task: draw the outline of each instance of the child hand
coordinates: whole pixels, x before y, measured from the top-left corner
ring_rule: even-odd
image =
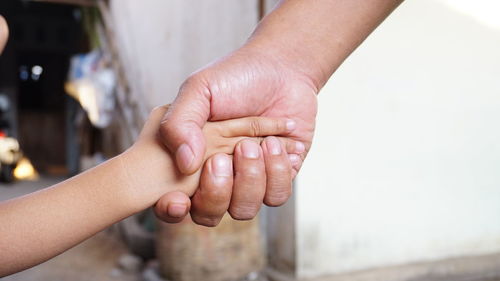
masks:
[[[127,170],[130,177],[131,186],[135,187],[135,196],[148,196],[154,199],[151,205],[163,194],[172,191],[181,191],[191,197],[199,184],[201,170],[196,171],[192,176],[183,176],[177,169],[173,157],[160,141],[157,134],[162,119],[169,106],[162,106],[153,110],[140,135],[133,147],[123,155],[127,160],[128,165]],[[236,145],[241,141],[250,137],[252,141],[260,142],[264,136],[284,134],[288,132],[286,124],[288,120],[275,118],[261,117],[248,117],[238,119],[207,123],[203,130],[207,140],[207,150],[205,154],[205,160],[218,153],[233,154]],[[295,141],[284,138],[280,138],[284,151],[293,151],[296,146]]]
[[[204,160],[217,153],[233,154],[236,144],[244,139],[251,138],[255,141],[260,143],[265,136],[278,136],[288,132],[287,125],[287,119],[280,118],[260,117],[246,117],[242,118],[215,122],[208,122],[203,129],[207,142],[207,149]],[[159,130],[161,120],[168,109],[169,105],[165,105],[156,108],[152,111],[142,130],[137,142],[153,144],[158,143],[158,139],[157,135]],[[289,151],[294,151],[297,143],[286,138],[280,138],[280,140],[286,147],[290,147]]]

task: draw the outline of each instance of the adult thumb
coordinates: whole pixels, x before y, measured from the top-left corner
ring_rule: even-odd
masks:
[[[160,127],[160,137],[162,141],[175,158],[179,171],[184,174],[188,175],[197,171],[201,166],[206,151],[204,135],[202,129],[208,119],[210,112],[210,93],[202,83],[198,83],[195,78],[189,78],[180,89],[179,94],[173,104],[172,104],[164,117]]]

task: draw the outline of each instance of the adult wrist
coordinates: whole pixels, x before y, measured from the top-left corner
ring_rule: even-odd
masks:
[[[332,57],[331,44],[324,36],[312,35],[316,33],[310,30],[315,26],[308,21],[297,23],[298,18],[303,17],[303,7],[290,7],[295,5],[287,1],[283,1],[284,4],[280,6],[264,18],[258,25],[242,49],[249,49],[275,62],[280,64],[286,69],[298,74],[309,81],[318,91],[326,83],[336,67],[336,60],[341,58],[336,58]],[[338,61],[339,66],[342,61]]]
[[[268,64],[273,64],[277,71],[282,72],[287,78],[291,77],[299,79],[308,84],[318,93],[319,91],[329,79],[330,74],[321,64],[316,62],[316,59],[312,59],[307,53],[299,49],[294,48],[284,41],[271,39],[267,40],[265,34],[252,36],[249,40],[239,51],[243,52],[245,56],[254,59],[264,61]]]

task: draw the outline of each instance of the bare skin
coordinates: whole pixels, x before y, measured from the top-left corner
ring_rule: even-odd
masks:
[[[9,31],[7,23],[3,17],[1,15],[0,17],[0,53],[2,53],[5,46],[6,45],[9,34]]]
[[[284,134],[290,132],[290,120],[273,118],[247,118],[207,123],[203,130],[204,137],[208,140],[203,171],[199,170],[189,176],[182,175],[177,169],[173,159],[158,138],[160,122],[169,107],[157,107],[151,114],[135,144],[124,153],[94,168],[63,182],[28,195],[0,203],[0,277],[12,274],[36,265],[56,256],[115,223],[155,204],[162,195],[169,191],[169,198],[174,199],[178,196],[192,196],[198,185],[200,177],[204,178],[204,190],[210,191],[214,186],[228,189],[232,188],[232,159],[230,155],[237,149],[249,145],[257,146],[262,140],[261,136]],[[4,47],[8,36],[8,29],[4,19],[0,15],[0,48]],[[291,141],[282,146],[283,151],[296,145]],[[169,200],[171,204],[175,207],[175,200]],[[162,206],[168,209],[168,205]]]
[[[166,107],[159,107],[153,111],[136,143],[127,151],[95,168],[53,186],[19,198],[0,203],[0,269],[0,277],[14,273],[38,264],[51,258],[74,246],[114,223],[151,206],[166,192],[179,193],[191,196],[197,188],[200,177],[205,179],[206,188],[223,183],[232,185],[232,173],[227,173],[232,166],[231,153],[250,143],[258,146],[261,140],[256,136],[287,133],[286,120],[273,118],[246,118],[206,124],[203,133],[208,141],[204,170],[211,173],[197,171],[189,176],[182,176],[176,168],[174,162],[157,137],[160,122],[166,111]]]
[[[273,143],[264,142],[255,161],[234,161],[234,189],[219,188],[219,192],[225,192],[228,200],[224,205],[234,219],[252,219],[259,210],[254,207],[263,203],[272,206],[282,205],[289,198],[291,182],[289,174],[296,175],[311,146],[314,131],[317,106],[316,96],[332,74],[359,44],[400,4],[403,0],[282,0],[276,9],[261,21],[248,41],[240,48],[188,77],[180,89],[179,94],[160,129],[162,140],[175,156],[177,165],[184,174],[189,174],[201,167],[206,144],[201,129],[206,121],[223,120],[248,116],[269,116],[291,119],[296,122],[296,130],[281,136],[297,141],[301,144],[286,157],[273,157],[269,148]],[[167,221],[180,221],[192,206],[191,213],[194,221],[203,225],[213,226],[215,221],[210,209],[219,199],[204,191],[203,178],[192,202],[186,196],[176,195],[174,199],[181,210],[184,205],[184,212],[171,213],[163,207],[174,197],[170,193],[161,198],[156,209],[158,216]],[[239,182],[247,178],[246,171],[253,171],[255,177],[264,180],[248,185]],[[243,200],[241,194],[250,194],[252,190],[265,190],[264,197],[259,194]],[[236,149],[234,159],[245,159],[244,152]],[[287,167],[292,167],[292,171],[286,171]],[[219,216],[225,214],[220,209]]]

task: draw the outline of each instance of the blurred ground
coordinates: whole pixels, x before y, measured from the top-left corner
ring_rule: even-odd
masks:
[[[9,184],[0,183],[0,201],[2,201],[17,197],[26,194],[36,191],[40,189],[57,183],[65,179],[62,178],[46,177],[41,177],[38,181],[22,181],[16,182]]]
[[[118,266],[118,261],[124,257],[130,257],[128,250],[122,243],[120,239],[111,231],[103,231],[79,245],[55,258],[31,269],[0,279],[2,281],[85,281],[89,280],[112,281],[118,280],[123,281],[156,280],[160,280],[154,273],[143,271],[127,271]],[[58,178],[51,178],[43,177],[38,181],[31,182],[29,181],[17,182],[13,184],[0,184],[0,201],[6,200],[26,194],[57,183],[64,179]],[[500,278],[486,279],[475,279],[460,279],[460,281],[500,281]],[[251,278],[247,277],[242,280],[266,280],[263,276],[256,278]],[[326,281],[331,279],[327,277],[324,279],[317,279]],[[338,280],[334,278],[330,280]]]
[[[108,231],[103,231],[72,249],[49,261],[26,271],[3,278],[0,278],[3,281],[42,281],[69,280],[73,281],[94,280],[112,281],[117,280],[131,281],[140,280],[139,274],[127,273],[117,267],[119,258],[128,253],[126,248],[115,235]],[[63,180],[59,178],[42,178],[38,181],[30,182],[31,181],[18,182],[10,185],[0,184],[0,201],[6,200],[32,192],[44,187],[50,186]]]

